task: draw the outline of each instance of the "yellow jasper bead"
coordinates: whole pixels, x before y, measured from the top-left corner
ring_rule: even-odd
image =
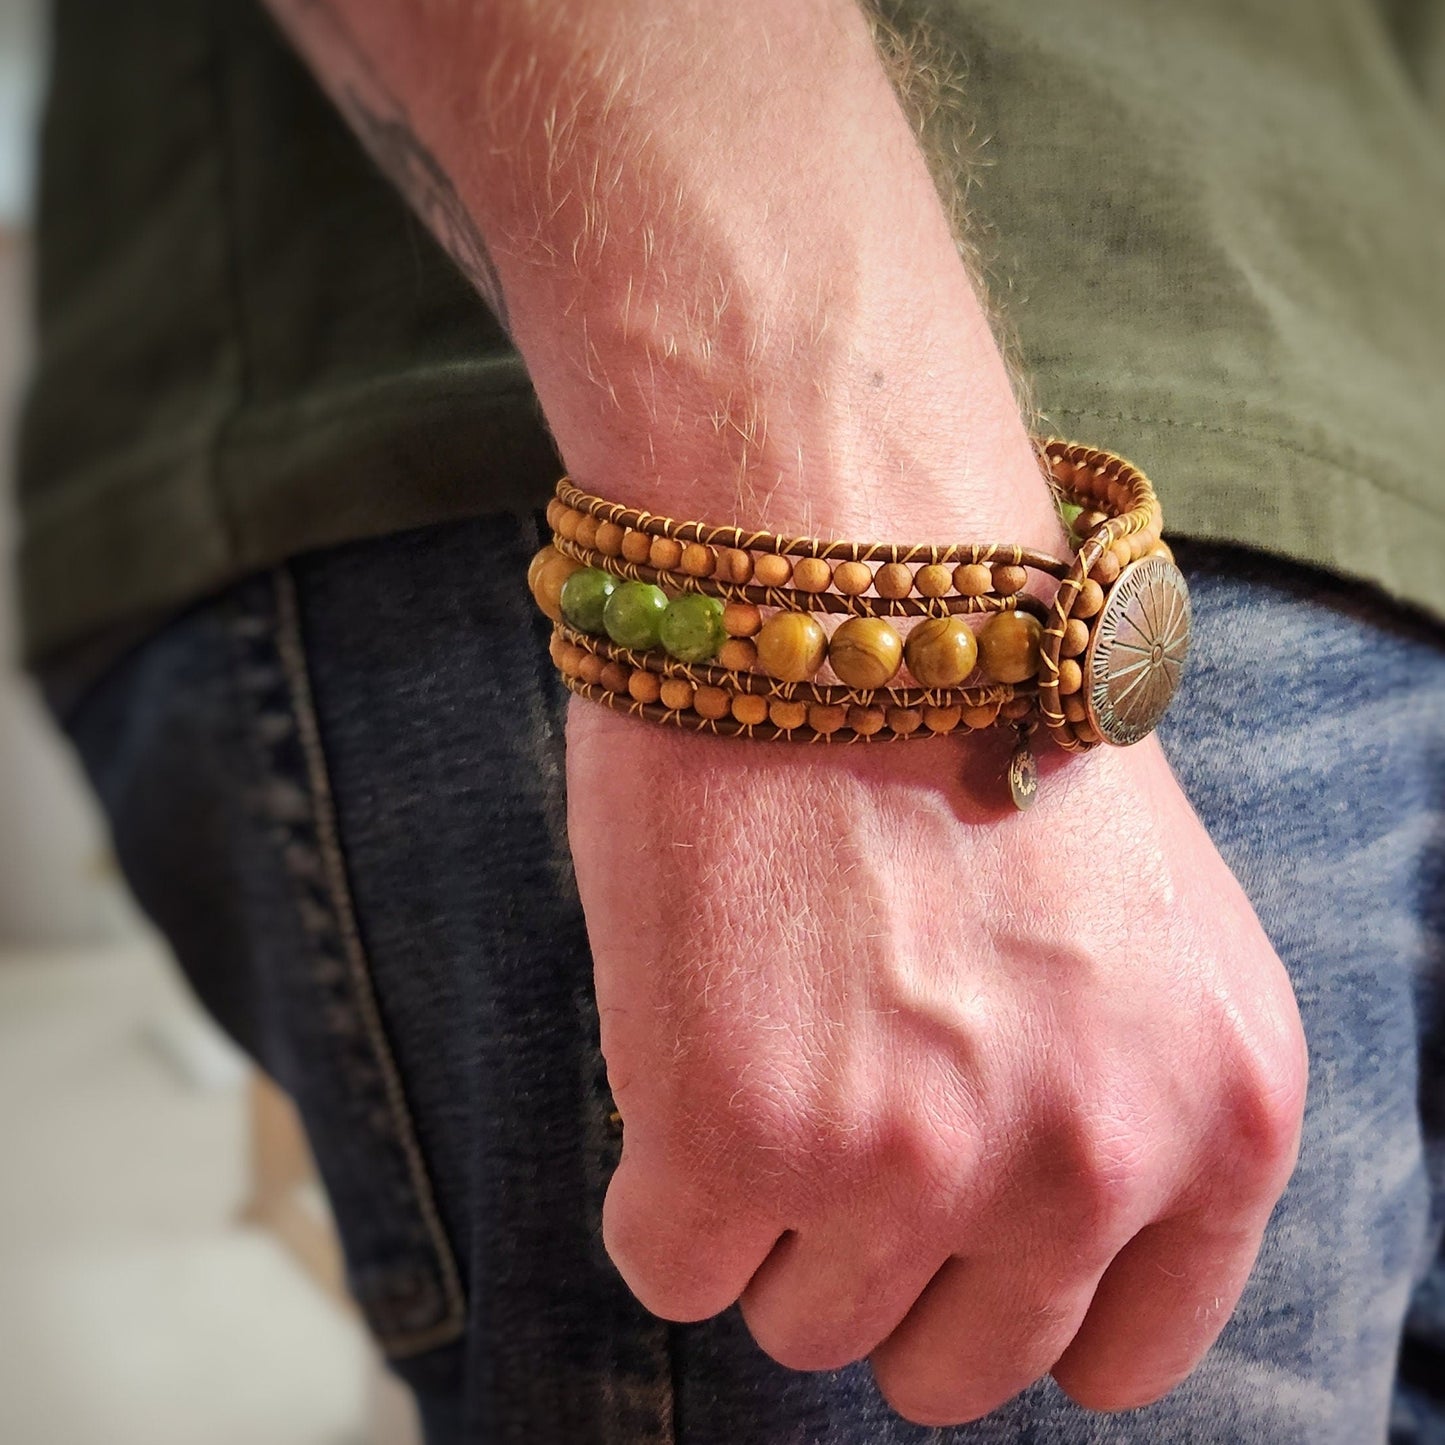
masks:
[[[906,565],[898,563],[887,563],[879,568],[874,577],[874,586],[879,597],[892,600],[904,598],[911,594],[913,583],[912,573]]]
[[[954,731],[960,723],[962,708],[956,705],[945,707],[930,706],[923,709],[923,723],[934,734],[944,734]]]
[[[736,694],[731,699],[731,714],[738,722],[749,725],[760,724],[768,719],[768,700],[762,696],[755,694]]]
[[[1072,616],[1083,618],[1093,617],[1102,609],[1104,598],[1103,588],[1100,583],[1092,578],[1085,580],[1079,591],[1071,611]]]
[[[633,529],[627,529],[622,539],[620,551],[624,559],[635,564],[643,564],[649,562],[652,538],[648,533]]]
[[[780,680],[792,682],[804,681],[812,677],[822,664],[827,653],[827,636],[821,626],[809,613],[782,611],[776,613],[765,622],[756,637],[757,659],[762,670]]]
[[[792,575],[792,564],[786,557],[773,553],[766,553],[758,556],[754,564],[754,580],[761,585],[771,587],[781,587],[789,585]]]
[[[960,595],[972,597],[987,595],[992,589],[993,581],[992,569],[988,565],[981,563],[961,564],[955,568],[953,575],[953,586]]]
[[[908,668],[920,685],[927,688],[956,687],[975,669],[978,655],[978,644],[973,630],[961,617],[926,618],[911,629],[904,648]]]
[[[848,720],[848,708],[840,704],[829,704],[813,703],[807,705],[807,723],[816,733],[829,734],[844,726]]]
[[[762,613],[756,605],[746,602],[729,602],[724,605],[723,618],[723,627],[729,636],[741,638],[752,637],[758,632],[762,624]]]
[[[753,578],[753,561],[751,556],[745,549],[727,548],[720,552],[714,576],[721,581],[739,585],[748,583]]]
[[[1072,658],[1066,658],[1059,663],[1058,676],[1058,690],[1061,695],[1066,696],[1079,692],[1082,686],[1082,670],[1080,664]]]
[[[756,645],[750,640],[743,638],[731,638],[722,645],[717,658],[719,665],[733,671],[750,671],[757,661]]]
[[[852,705],[847,710],[847,723],[855,732],[862,736],[870,736],[880,731],[886,723],[885,711],[882,707],[867,705]]]
[[[674,538],[657,536],[651,539],[649,554],[650,565],[659,570],[673,571],[679,569],[682,559],[684,546]]]
[[[661,693],[661,679],[655,674],[644,669],[633,669],[628,680],[627,690],[633,699],[641,703],[653,703],[659,700]]]
[[[660,682],[660,700],[667,708],[675,710],[687,710],[693,706],[694,694],[694,686],[684,679],[668,678]]]
[[[600,525],[598,520],[594,515],[584,513],[576,526],[573,539],[580,547],[591,549],[595,548],[596,540]]]
[[[961,720],[964,725],[972,729],[981,729],[993,726],[997,719],[1000,705],[994,703],[963,709],[961,713]]]
[[[570,575],[581,568],[582,564],[556,550],[549,543],[537,552],[529,565],[527,576],[528,585],[539,607],[550,620],[563,621],[560,601],[561,589]]]
[[[869,689],[885,686],[898,671],[903,655],[903,642],[897,630],[884,618],[855,616],[847,619],[835,630],[828,644],[828,661],[841,681],[852,688]]]
[[[920,710],[893,706],[886,710],[886,722],[892,732],[902,735],[908,735],[918,730],[924,720]]]
[[[807,721],[808,707],[806,703],[797,700],[771,699],[768,705],[768,718],[774,725],[785,730],[791,730],[803,725]]]
[[[595,542],[596,548],[605,555],[616,556],[621,554],[623,540],[627,530],[615,522],[603,521],[597,528]]]
[[[723,689],[705,685],[696,687],[692,703],[694,710],[700,715],[711,720],[719,720],[729,715],[731,700],[730,695]]]
[[[1010,564],[1004,564],[993,567],[993,582],[996,592],[1004,596],[1016,594],[1024,588],[1028,580],[1028,570],[1022,566]]]
[[[981,629],[978,640],[985,668],[994,680],[1007,683],[1021,682],[1033,676],[1039,668],[1042,627],[1037,618],[1019,609],[998,613]]]
[[[712,576],[716,563],[716,552],[709,546],[693,542],[686,544],[682,550],[680,561],[682,571],[688,575],[701,578]]]
[[[1090,636],[1088,625],[1084,620],[1076,617],[1070,617],[1065,626],[1061,641],[1060,652],[1063,657],[1070,658],[1078,656],[1086,650]]]

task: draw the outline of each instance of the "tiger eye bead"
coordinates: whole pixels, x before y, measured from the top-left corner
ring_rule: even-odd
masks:
[[[743,638],[730,638],[723,644],[718,656],[718,663],[725,668],[735,671],[750,671],[757,661],[757,648],[751,640]]]
[[[914,577],[914,587],[921,596],[932,598],[944,597],[952,588],[952,572],[948,567],[937,564],[929,564],[919,568]]]
[[[712,720],[719,720],[729,715],[731,708],[731,697],[724,689],[710,686],[698,686],[695,690],[692,704],[693,708],[699,715]]]
[[[1088,645],[1090,633],[1087,623],[1079,618],[1071,616],[1064,628],[1060,649],[1061,655],[1066,658],[1076,657],[1084,652]]]
[[[605,555],[612,556],[621,555],[622,544],[627,530],[615,522],[605,521],[598,525],[594,546]]]
[[[993,567],[993,579],[995,592],[1003,596],[1010,596],[1021,591],[1028,581],[1028,570],[1018,565],[1006,564]]]
[[[745,549],[727,548],[720,552],[714,575],[718,580],[737,585],[743,585],[752,580],[754,573],[754,566],[752,557]]]
[[[1068,658],[1059,662],[1058,679],[1058,689],[1060,694],[1064,696],[1078,693],[1082,685],[1082,668],[1076,660]]]
[[[688,575],[701,578],[712,576],[716,563],[716,554],[710,546],[694,542],[684,545],[680,560],[681,570]]]
[[[960,723],[962,710],[957,704],[945,707],[930,706],[923,708],[923,723],[934,734],[946,734],[956,730]]]
[[[624,559],[635,564],[644,564],[649,563],[652,539],[649,534],[635,529],[627,529],[624,534],[621,545],[621,554]]]
[[[1086,619],[1095,616],[1102,608],[1104,599],[1103,588],[1098,581],[1090,578],[1085,580],[1071,609],[1072,616]]]
[[[862,736],[873,736],[885,726],[886,720],[884,708],[871,705],[853,705],[847,709],[847,725],[855,732]]]
[[[788,585],[792,576],[792,565],[788,558],[774,553],[764,553],[757,557],[754,564],[754,578],[758,584],[769,587],[783,587]]]
[[[993,589],[993,571],[988,565],[981,563],[971,563],[958,565],[953,572],[953,586],[961,596],[974,597],[986,595]]]
[[[1023,682],[1038,671],[1042,630],[1039,620],[1029,613],[1017,609],[996,614],[981,629],[978,641],[985,668],[994,680],[1007,683]]]
[[[672,537],[655,536],[651,540],[649,552],[649,561],[651,566],[659,570],[672,571],[679,569],[683,553],[682,544]]]
[[[641,703],[648,704],[658,702],[661,692],[661,680],[656,674],[644,669],[636,668],[631,671],[627,684],[627,690],[633,699]]]
[[[549,543],[537,552],[529,565],[527,576],[528,585],[539,607],[550,620],[564,621],[561,607],[561,591],[566,581],[573,573],[582,569],[582,564],[556,550]]]
[[[770,675],[784,681],[796,682],[810,679],[822,664],[827,652],[827,637],[821,625],[808,613],[780,610],[766,621],[756,636],[758,665]]]
[[[847,724],[848,716],[848,709],[845,705],[813,703],[807,705],[807,716],[808,726],[818,733],[829,734],[836,731]]]
[[[768,719],[776,726],[785,730],[791,730],[805,724],[808,713],[807,704],[797,700],[771,699],[768,704]]]
[[[840,593],[856,596],[865,593],[873,583],[873,574],[871,568],[865,563],[857,561],[845,561],[835,567],[833,575],[833,584]]]
[[[740,724],[755,725],[767,721],[768,707],[767,699],[758,694],[735,694],[730,701],[731,714]]]
[[[694,686],[684,679],[674,678],[662,679],[660,686],[660,700],[667,708],[675,710],[686,710],[692,708],[694,699]]]
[[[793,568],[793,585],[799,589],[815,593],[820,593],[828,589],[832,580],[832,568],[826,560],[814,557],[799,558]]]
[[[878,617],[854,616],[847,619],[835,630],[828,644],[828,661],[841,681],[852,688],[869,689],[885,686],[898,671],[903,655],[903,642],[897,631],[886,619]]]
[[[878,569],[874,577],[874,586],[879,597],[892,600],[904,598],[911,594],[913,583],[913,577],[909,568],[901,563],[887,563]]]
[[[960,616],[926,618],[913,627],[903,648],[909,670],[920,685],[926,688],[956,687],[975,669],[978,656],[978,643],[974,631]]]
[[[723,620],[725,630],[730,636],[744,638],[754,637],[762,625],[762,613],[756,605],[746,602],[729,602],[724,605]]]

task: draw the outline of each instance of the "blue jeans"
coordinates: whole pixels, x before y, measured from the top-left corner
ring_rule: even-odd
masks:
[[[735,1310],[683,1327],[653,1319],[629,1295],[602,1248],[599,1209],[620,1146],[598,1047],[587,941],[565,835],[562,688],[523,574],[542,537],[539,515],[497,515],[327,551],[247,580],[152,632],[59,708],[110,816],[123,869],[207,1006],[299,1102],[340,1224],[352,1289],[382,1347],[417,1394],[431,1445],[511,1441],[535,1445],[899,1445],[903,1442],[1249,1442],[1253,1445],[1445,1442],[1445,1009],[1445,634],[1380,598],[1308,569],[1240,549],[1179,543],[1197,609],[1195,649],[1161,739],[1186,790],[1293,975],[1311,1047],[1311,1090],[1301,1158],[1237,1314],[1195,1375],[1162,1402],[1128,1415],[1090,1415],[1044,1381],[987,1419],[956,1430],[928,1431],[897,1419],[876,1394],[866,1362],[831,1374],[790,1373],[757,1350]]]

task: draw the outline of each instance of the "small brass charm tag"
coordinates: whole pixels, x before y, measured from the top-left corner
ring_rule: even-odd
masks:
[[[1037,792],[1038,782],[1037,763],[1028,741],[1027,734],[1021,734],[1008,764],[1008,779],[1012,800],[1020,811],[1027,810],[1033,803]]]

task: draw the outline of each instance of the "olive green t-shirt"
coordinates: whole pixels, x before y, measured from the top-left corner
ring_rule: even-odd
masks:
[[[984,161],[969,200],[1000,301],[1050,430],[1125,453],[1154,477],[1171,534],[1241,541],[1357,577],[1445,622],[1445,466],[1437,439],[1445,416],[1445,4],[1424,0],[1027,0],[894,0],[901,20],[928,19],[967,75],[954,125],[962,151]],[[38,366],[23,424],[20,466],[23,606],[32,657],[119,621],[157,615],[297,551],[491,510],[543,506],[559,469],[522,364],[488,312],[356,144],[254,0],[58,0],[41,170]]]

